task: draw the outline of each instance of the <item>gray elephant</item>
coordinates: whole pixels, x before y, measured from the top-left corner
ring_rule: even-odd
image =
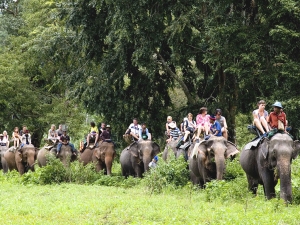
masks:
[[[175,156],[176,158],[177,152],[177,146],[176,148],[178,141],[179,140],[172,140],[168,143],[167,143],[164,149],[162,157],[165,161],[169,158],[169,154],[172,154],[172,152]]]
[[[44,147],[38,151],[37,157],[37,161],[39,166],[42,167],[47,165],[47,155],[51,154],[54,156],[55,156],[60,159],[61,163],[62,162],[66,167],[70,161],[75,161],[77,158],[77,156],[73,155],[71,150],[71,146],[67,145],[62,145],[59,155],[56,155],[56,148],[53,148],[49,150],[47,147]]]
[[[172,140],[168,143],[166,145],[162,156],[163,160],[167,161],[167,159],[171,156],[169,155],[173,153],[176,159],[182,155],[187,161],[188,157],[188,149],[191,143],[192,142],[186,143],[185,143],[178,148],[177,147],[179,139],[177,140]]]
[[[123,150],[121,154],[120,159],[122,174],[123,176],[128,177],[129,175],[134,176],[141,177],[144,172],[149,170],[149,164],[156,155],[160,152],[160,148],[159,145],[154,142],[150,140],[140,140],[140,141],[132,143],[132,144]]]
[[[11,147],[8,151],[4,152],[4,157],[7,163],[9,170],[11,170],[15,169],[19,171],[20,175],[21,175],[28,171],[29,170],[34,171],[34,167],[36,158],[37,149],[31,144],[27,145],[25,145],[22,149],[21,154],[17,151],[13,151]]]
[[[236,147],[233,143],[227,141],[224,137],[220,137],[212,136],[210,139],[201,141],[200,143],[193,144],[191,147],[191,152],[189,156],[189,166],[191,179],[193,183],[203,187],[207,181],[208,182],[213,179],[222,180],[226,169],[225,162],[226,159],[234,156],[239,153],[238,149]]]
[[[8,166],[6,160],[4,158],[4,154],[8,149],[8,147],[6,146],[0,146],[0,156],[1,160],[0,165],[0,169],[2,169],[4,173],[7,173],[8,171]]]
[[[84,152],[80,154],[80,158],[79,160],[85,165],[91,162],[95,163],[97,172],[104,169],[104,173],[108,175],[111,175],[111,170],[113,161],[116,155],[116,152],[114,148],[114,144],[111,142],[100,142],[98,146],[94,149],[87,148]]]
[[[286,201],[292,202],[291,170],[291,165],[292,159],[296,158],[298,154],[300,149],[300,145],[299,141],[293,141],[291,137],[287,134],[278,133],[270,139],[264,139],[261,144],[257,147],[253,149],[243,149],[240,156],[240,162],[243,169],[246,172],[248,181],[248,187],[255,195],[257,190],[258,184],[262,184],[264,188],[264,192],[267,199],[275,198],[275,187],[279,177],[280,179],[280,197]]]

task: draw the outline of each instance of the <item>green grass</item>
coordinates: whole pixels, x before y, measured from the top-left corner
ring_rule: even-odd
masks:
[[[295,205],[286,206],[281,200],[274,199],[270,201],[265,201],[262,193],[255,198],[245,192],[245,197],[239,200],[226,200],[216,199],[212,201],[207,201],[206,191],[202,190],[196,190],[187,186],[184,188],[163,193],[150,195],[148,191],[142,186],[138,186],[126,189],[122,188],[90,185],[80,185],[72,184],[50,185],[41,186],[37,185],[25,185],[12,184],[2,180],[1,182],[0,209],[1,224],[114,224],[299,224],[300,216],[299,207]]]

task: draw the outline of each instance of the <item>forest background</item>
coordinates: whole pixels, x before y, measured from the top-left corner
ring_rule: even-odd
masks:
[[[43,137],[52,124],[66,124],[73,140],[83,139],[83,135],[88,132],[89,122],[94,120],[98,123],[104,121],[112,125],[116,139],[123,134],[133,117],[137,117],[141,121],[145,121],[156,139],[163,136],[164,126],[167,115],[171,115],[178,123],[190,111],[196,116],[200,107],[206,106],[212,114],[216,108],[221,108],[229,126],[230,140],[235,141],[246,138],[238,129],[237,123],[244,127],[252,121],[251,113],[260,99],[266,100],[268,112],[272,110],[271,105],[277,100],[282,102],[294,137],[299,138],[300,122],[298,118],[300,103],[299,94],[300,72],[300,4],[295,0],[249,1],[181,0],[177,1],[163,0],[151,1],[97,0],[0,0],[0,130],[8,129],[9,135],[15,126],[27,125],[33,135],[35,145],[40,146]]]

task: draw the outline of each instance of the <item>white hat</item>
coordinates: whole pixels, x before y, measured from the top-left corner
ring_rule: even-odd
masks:
[[[170,122],[168,126],[172,129],[176,127],[175,123],[171,122],[171,124]]]

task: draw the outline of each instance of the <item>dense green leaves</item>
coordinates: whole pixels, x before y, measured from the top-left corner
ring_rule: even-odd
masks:
[[[299,61],[300,21],[299,2],[294,0],[254,1],[250,0],[240,1],[233,0],[219,1],[212,0],[180,1],[126,1],[122,0],[110,1],[81,0],[39,1],[10,2],[9,8],[2,9],[0,31],[1,40],[0,45],[6,47],[1,53],[6,60],[5,54],[16,55],[14,62],[5,69],[19,72],[19,76],[26,80],[29,96],[40,96],[35,103],[48,107],[58,100],[62,102],[72,99],[72,104],[79,102],[80,107],[84,106],[88,112],[104,116],[109,123],[113,123],[114,129],[119,134],[123,132],[133,117],[138,117],[142,121],[147,121],[155,137],[161,135],[166,115],[171,114],[177,122],[190,111],[195,115],[201,106],[207,105],[211,114],[217,108],[221,108],[228,121],[231,139],[235,139],[235,118],[238,112],[247,114],[253,110],[257,101],[262,98],[271,104],[276,100],[282,101],[286,110],[289,122],[295,129],[300,127],[300,123],[295,116],[297,111],[293,105],[298,105]],[[1,99],[1,107],[8,107],[8,103]],[[8,13],[12,9],[19,13]],[[176,97],[178,93],[182,93],[183,97]]]

